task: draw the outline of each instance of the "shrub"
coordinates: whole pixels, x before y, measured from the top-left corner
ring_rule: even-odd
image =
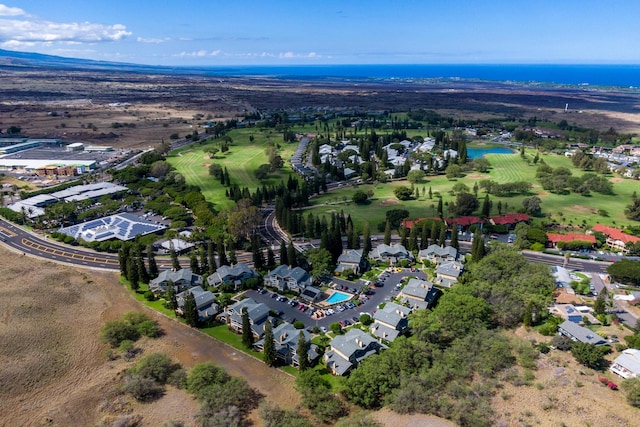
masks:
[[[159,398],[164,392],[162,386],[152,379],[143,377],[138,375],[133,375],[126,378],[124,386],[122,388],[125,393],[129,394],[138,401],[150,401]]]
[[[555,348],[562,351],[570,351],[573,346],[574,342],[570,339],[564,336],[558,335],[551,340],[550,345]]]
[[[117,320],[113,321],[109,321],[102,326],[101,337],[102,341],[114,347],[118,347],[122,341],[128,340],[135,341],[140,337],[139,331],[129,323],[123,320]]]
[[[170,376],[178,367],[172,363],[171,359],[165,353],[152,353],[140,360],[136,366],[132,369],[132,373],[145,378],[150,378],[161,384],[165,384],[168,380]]]

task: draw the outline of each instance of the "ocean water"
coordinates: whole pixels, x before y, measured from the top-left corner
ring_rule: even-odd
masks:
[[[302,65],[280,66],[242,66],[210,67],[200,68],[205,74],[236,76],[267,76],[279,78],[309,80],[328,79],[464,79],[494,81],[535,82],[576,85],[631,87],[640,88],[640,65],[553,65],[549,64],[537,65],[533,64],[481,65],[460,65]]]

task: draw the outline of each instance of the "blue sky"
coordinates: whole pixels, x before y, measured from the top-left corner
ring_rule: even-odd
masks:
[[[323,0],[317,1],[259,0],[185,0],[181,1],[161,0],[38,0],[18,1],[0,0],[0,48],[81,58],[159,65],[204,65],[377,64],[576,63],[640,64],[640,32],[637,20],[640,15],[640,0],[409,0],[395,1],[363,0]]]

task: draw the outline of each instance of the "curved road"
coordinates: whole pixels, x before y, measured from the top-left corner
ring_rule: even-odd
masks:
[[[53,261],[60,262],[83,268],[112,270],[119,271],[119,263],[117,254],[96,252],[86,248],[69,246],[41,237],[34,233],[25,230],[19,226],[0,218],[0,242],[7,246],[15,251]],[[156,258],[158,267],[162,270],[171,268],[171,260]],[[251,260],[250,254],[237,254],[237,259],[242,262],[247,262]],[[180,261],[182,265],[189,265],[189,260],[181,257]]]

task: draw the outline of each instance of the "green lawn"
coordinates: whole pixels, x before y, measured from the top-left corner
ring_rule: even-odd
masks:
[[[184,176],[187,183],[200,187],[205,198],[221,210],[232,206],[234,202],[226,198],[225,192],[226,188],[217,180],[209,175],[208,166],[215,162],[228,170],[231,182],[253,191],[264,184],[268,186],[278,183],[286,178],[292,172],[287,162],[297,147],[296,143],[290,144],[284,143],[281,135],[271,130],[245,129],[239,129],[227,133],[234,140],[228,152],[224,153],[218,152],[213,160],[206,152],[210,147],[216,147],[220,141],[212,139],[172,152],[168,159],[169,163]],[[265,181],[260,181],[255,177],[254,172],[261,164],[268,163],[265,151],[269,143],[280,144],[281,148],[278,152],[284,161],[284,166],[280,171],[273,174]],[[255,137],[253,141],[249,140],[251,136]]]
[[[396,181],[384,184],[372,185],[363,185],[358,188],[367,191],[372,190],[375,194],[368,205],[356,205],[350,200],[356,188],[346,187],[338,192],[331,192],[312,200],[312,206],[306,210],[318,215],[329,215],[333,212],[343,212],[350,215],[356,226],[361,231],[365,221],[369,221],[373,235],[378,232],[376,226],[385,221],[385,211],[396,208],[408,209],[412,218],[436,216],[437,202],[436,193],[442,195],[446,211],[446,202],[456,200],[449,192],[455,183],[462,182],[472,189],[475,183],[487,178],[500,183],[518,181],[526,181],[533,184],[532,193],[538,195],[542,200],[543,214],[550,215],[553,220],[576,226],[592,226],[599,222],[609,225],[629,224],[624,215],[625,206],[630,203],[632,193],[640,187],[637,181],[610,176],[614,183],[614,195],[603,195],[595,193],[587,197],[575,194],[561,195],[548,193],[542,189],[535,176],[537,166],[532,161],[528,163],[517,154],[493,154],[487,156],[492,168],[487,174],[468,173],[465,177],[450,181],[444,176],[428,176],[425,182],[416,185],[420,191],[420,199],[407,201],[398,201],[392,191],[399,185],[411,186],[407,181]],[[522,205],[522,200],[528,196],[505,197],[500,198],[491,196],[493,203],[492,215],[497,215],[497,204],[499,200],[508,207],[504,212],[516,212]],[[575,176],[585,173],[573,167],[570,159],[560,155],[542,154],[541,158],[553,168],[563,166],[571,169]],[[526,155],[531,161],[535,155],[535,150],[527,150]],[[600,209],[607,211],[609,216],[598,215]],[[432,189],[433,199],[428,198],[428,188]],[[485,194],[479,190],[478,197],[483,200]],[[423,186],[426,191],[425,197],[421,195]]]
[[[535,178],[536,166],[532,161],[536,153],[534,149],[526,149],[527,162],[518,155],[496,154],[486,155],[492,167],[488,173],[482,174],[472,172],[457,180],[449,180],[444,176],[427,177],[424,183],[416,184],[421,193],[419,199],[399,202],[392,191],[399,185],[411,185],[406,181],[395,181],[390,183],[374,185],[363,185],[358,188],[375,193],[368,205],[355,205],[350,200],[356,188],[348,187],[315,198],[305,212],[312,212],[316,215],[329,215],[333,212],[349,213],[357,228],[362,229],[365,221],[369,221],[373,234],[378,233],[377,226],[385,221],[385,214],[389,209],[400,208],[409,210],[411,218],[436,216],[437,194],[441,194],[445,203],[456,199],[449,191],[456,182],[463,182],[471,189],[477,181],[490,179],[500,183],[519,181],[526,181],[533,184],[532,193],[541,197],[543,213],[546,217],[568,225],[584,227],[600,222],[609,225],[619,226],[630,223],[624,216],[624,208],[630,203],[632,193],[639,187],[637,181],[612,176],[615,195],[602,195],[595,193],[587,197],[574,194],[564,195],[550,194],[543,190]],[[198,185],[207,199],[219,209],[229,208],[234,203],[225,197],[225,188],[208,173],[208,165],[214,162],[226,167],[233,182],[252,191],[264,184],[269,185],[285,180],[292,171],[287,163],[298,144],[284,144],[281,134],[271,129],[236,129],[227,134],[234,140],[228,153],[218,153],[215,159],[210,159],[206,152],[209,147],[218,144],[218,140],[209,140],[173,153],[168,160],[184,176],[188,183]],[[260,165],[267,162],[265,150],[270,143],[280,144],[279,152],[286,165],[262,183],[255,177],[254,170]],[[524,196],[501,198],[491,196],[493,207],[492,215],[497,215],[497,203],[501,200],[505,212],[515,212],[521,208]],[[563,166],[572,170],[575,176],[585,173],[573,167],[570,159],[563,156],[545,153],[539,156],[553,168]],[[291,127],[295,132],[315,132],[315,123]],[[430,186],[434,196],[432,200],[427,197]],[[477,196],[481,199],[485,196],[481,190]],[[606,216],[600,215],[599,211],[606,211]],[[478,144],[485,147],[491,144]],[[424,187],[425,195],[421,195]]]

